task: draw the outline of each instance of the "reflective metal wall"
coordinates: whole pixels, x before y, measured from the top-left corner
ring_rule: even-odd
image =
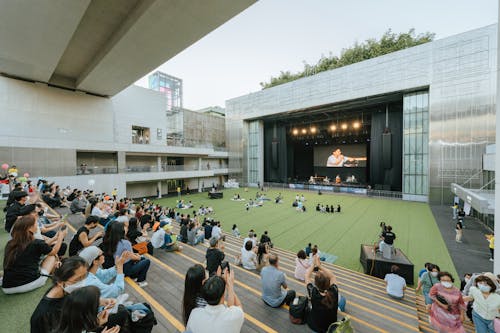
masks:
[[[450,196],[449,183],[454,182],[461,184],[471,178],[470,185],[478,185],[482,156],[486,144],[495,142],[495,106],[497,37],[496,24],[365,61],[229,100],[226,103],[226,129],[229,151],[229,160],[232,176],[246,183],[249,177],[248,158],[248,121],[285,112],[400,91],[411,92],[427,90],[429,94],[429,158],[427,175],[422,171],[421,177],[429,176],[428,187],[418,189],[424,196],[428,196],[431,202],[447,202]],[[403,193],[415,192],[417,189],[408,183],[403,189]]]

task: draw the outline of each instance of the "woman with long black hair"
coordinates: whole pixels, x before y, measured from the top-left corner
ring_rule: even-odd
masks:
[[[92,332],[99,331],[101,327],[106,325],[109,315],[109,311],[106,307],[100,312],[98,314],[98,310],[100,303],[100,292],[98,288],[94,286],[88,286],[76,290],[65,298],[58,327],[54,331],[54,333],[71,333]],[[120,332],[120,326],[117,325],[109,328],[105,327],[100,333],[115,333]]]
[[[208,304],[201,295],[201,290],[204,283],[207,279],[207,275],[203,266],[199,264],[196,264],[188,269],[185,280],[185,287],[183,299],[183,316],[184,324],[187,325],[188,320],[192,310],[198,307],[204,307]]]
[[[48,277],[52,272],[55,266],[58,261],[57,254],[68,231],[59,231],[56,236],[56,241],[53,247],[49,246],[44,240],[36,239],[34,235],[37,230],[36,218],[31,214],[19,218],[14,224],[11,231],[12,239],[8,241],[5,250],[3,265],[4,269],[4,274],[2,286],[3,292],[7,294],[21,293],[30,291],[36,289],[45,285]],[[40,260],[43,255],[47,256],[40,264]]]
[[[126,251],[133,252],[132,246],[129,240],[127,240],[125,236],[127,232],[125,224],[120,222],[112,222],[108,227],[102,242],[101,247],[106,259],[103,265],[104,268],[111,268],[114,264],[114,258],[119,257]],[[137,278],[138,285],[142,287],[147,286],[146,277],[150,264],[150,260],[144,258],[138,254],[131,254],[129,259],[126,260],[123,266],[123,271],[126,277]]]

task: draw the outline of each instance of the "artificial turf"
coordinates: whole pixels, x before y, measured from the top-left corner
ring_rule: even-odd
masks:
[[[195,208],[179,211],[186,214],[198,209],[200,205],[212,206],[215,212],[213,216],[216,220],[220,220],[224,231],[229,233],[234,223],[244,236],[251,228],[255,230],[259,237],[266,229],[275,245],[295,252],[303,248],[310,242],[318,245],[320,250],[338,257],[336,264],[362,272],[362,267],[359,261],[360,244],[374,244],[378,239],[380,232],[379,222],[383,221],[392,226],[397,236],[395,246],[401,249],[415,266],[415,282],[418,272],[425,262],[437,263],[442,269],[448,271],[457,277],[457,273],[429,206],[423,203],[340,194],[327,194],[319,195],[314,192],[270,189],[264,193],[272,201],[265,201],[263,207],[255,207],[246,212],[244,204],[251,198],[255,198],[257,190],[231,189],[224,191],[224,199],[209,199],[206,192],[181,196],[185,202],[191,200]],[[319,213],[315,209],[317,203],[333,205],[341,204],[341,213]],[[291,206],[296,194],[305,195],[307,212],[299,212]],[[173,207],[178,197],[154,200],[164,206]],[[275,204],[274,199],[280,191],[283,197],[283,204]],[[230,200],[236,192],[246,201],[234,201]]]

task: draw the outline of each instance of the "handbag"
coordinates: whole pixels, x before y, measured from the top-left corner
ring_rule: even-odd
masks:
[[[436,294],[436,298],[438,302],[439,301],[441,304],[445,305],[449,305],[447,300],[446,299],[446,298],[439,294]]]
[[[148,253],[148,247],[147,249],[148,242],[141,242],[132,246],[133,249],[137,251],[137,253],[141,255],[144,254]]]
[[[304,296],[298,296],[294,301],[294,302],[289,305],[289,315],[290,321],[294,324],[304,324],[306,319],[306,315],[308,307],[308,298]]]
[[[354,330],[352,326],[350,317],[349,316],[345,316],[342,320],[331,324],[328,328],[327,333],[354,333]]]

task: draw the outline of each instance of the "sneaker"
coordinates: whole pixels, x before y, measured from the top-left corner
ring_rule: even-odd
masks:
[[[489,261],[493,262],[495,260],[492,258],[490,258]]]
[[[148,282],[144,281],[140,282],[138,282],[139,287],[143,288],[147,286],[148,286]]]

